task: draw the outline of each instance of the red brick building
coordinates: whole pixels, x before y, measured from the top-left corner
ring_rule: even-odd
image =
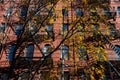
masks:
[[[88,75],[81,75],[75,73],[79,72],[77,73],[82,73],[84,74],[82,70],[82,67],[92,63],[92,62],[87,62],[84,60],[79,61],[79,57],[78,56],[73,49],[67,46],[68,45],[73,42],[67,41],[66,40],[64,44],[62,44],[61,43],[62,47],[57,48],[57,47],[60,43],[61,42],[65,32],[68,28],[68,23],[71,23],[78,19],[76,18],[78,17],[74,16],[78,8],[73,5],[80,5],[78,0],[78,3],[74,2],[74,0],[68,1],[61,1],[63,0],[58,1],[56,5],[54,6],[54,4],[50,5],[51,4],[46,1],[46,3],[48,3],[48,6],[44,6],[40,7],[42,8],[40,12],[37,12],[36,16],[31,17],[34,12],[31,11],[35,11],[35,8],[40,6],[37,1],[35,2],[34,0],[30,2],[30,6],[29,7],[28,12],[26,12],[28,7],[27,3],[29,3],[29,0],[28,1],[24,0],[14,0],[8,1],[10,0],[2,2],[1,0],[0,7],[1,11],[0,15],[1,21],[0,19],[1,27],[0,31],[1,48],[2,46],[0,57],[0,65],[1,77],[3,80],[7,80],[7,76],[10,71],[12,72],[12,68],[14,67],[14,75],[12,73],[12,77],[16,75],[15,77],[19,80],[25,79],[29,77],[27,73],[28,70],[34,70],[31,74],[34,74],[34,71],[36,71],[39,66],[41,66],[42,60],[47,64],[42,64],[42,65],[46,65],[38,71],[34,78],[37,80],[41,77],[41,80],[47,80],[49,79],[45,78],[46,76],[50,78],[54,76],[55,80],[59,80],[62,73],[63,74],[64,74],[65,79],[63,80],[79,80],[84,79],[87,77],[88,80],[90,79]],[[119,16],[120,12],[120,7],[119,0],[111,0],[110,3],[110,9],[116,12],[117,14],[114,21],[112,18],[110,21],[115,24],[116,28],[119,30],[119,23],[120,19]],[[107,45],[106,49],[108,53],[107,57],[110,61],[113,60],[113,63],[117,59],[119,62],[119,58],[111,48]],[[52,49],[56,49],[56,51],[52,54],[50,58],[47,59],[47,62],[44,61],[44,59],[39,59],[43,56],[47,56],[49,51]],[[49,10],[52,10],[51,5],[55,7],[52,9],[56,12],[54,12],[52,18],[48,19],[49,22],[45,21],[44,20],[47,16],[49,14]],[[18,48],[17,49],[15,57],[18,57],[14,66],[10,66],[14,63],[12,63],[13,57],[10,55],[14,55],[11,53],[14,53],[16,48],[16,43]],[[38,32],[37,33],[37,34],[30,38],[29,39],[30,35],[32,36],[39,27],[37,26],[41,26],[36,20],[40,20],[38,19],[42,19],[38,22],[42,24],[42,26]],[[60,50],[69,50],[64,52],[67,53],[71,53],[64,56],[64,60],[62,59],[63,57],[61,54]],[[112,41],[112,44],[119,44],[119,39]],[[91,61],[95,61],[94,60],[94,59],[90,57]],[[30,20],[27,23],[27,19],[29,19],[30,16]],[[23,34],[21,39],[21,33],[24,33],[24,36]],[[77,68],[78,71],[76,71],[76,65],[78,65]],[[112,77],[112,73],[108,75]],[[77,15],[82,16],[82,13]],[[66,67],[63,67],[65,63]],[[28,26],[26,27],[24,29],[24,26]],[[60,62],[61,63],[63,64],[61,66]],[[43,0],[43,4],[45,4],[44,2]],[[42,21],[46,22],[42,23]],[[73,10],[73,9],[77,9],[76,10]],[[28,14],[28,15],[25,14],[29,13]],[[60,31],[63,30],[63,32]],[[114,71],[113,74],[115,74]],[[112,79],[114,79],[113,76]],[[74,8],[71,7],[76,7]],[[53,75],[50,74],[55,74]]]

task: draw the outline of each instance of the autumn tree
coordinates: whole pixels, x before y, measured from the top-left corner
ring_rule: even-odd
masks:
[[[65,61],[69,60],[73,69],[70,75],[75,75],[79,76],[79,74],[82,75],[86,76],[86,79],[89,80],[101,79],[105,78],[104,73],[105,72],[104,63],[108,60],[106,56],[106,53],[104,45],[106,44],[106,39],[116,39],[115,35],[110,36],[110,29],[115,27],[111,26],[110,19],[114,19],[114,17],[116,13],[112,12],[110,12],[109,7],[109,1],[107,0],[42,0],[22,0],[17,2],[20,4],[15,6],[13,5],[10,6],[7,11],[5,16],[7,26],[9,26],[11,30],[15,31],[15,36],[16,34],[17,38],[14,42],[10,42],[5,45],[13,45],[13,46],[9,48],[14,50],[10,52],[9,53],[8,58],[10,62],[9,75],[9,79],[15,75],[17,80],[19,76],[23,76],[20,78],[25,79],[23,78],[33,80],[37,74],[42,73],[43,68],[44,69],[49,69],[49,73],[43,74],[43,77],[48,76],[45,80],[52,80],[54,75],[51,75],[53,70],[53,61],[51,57],[51,55],[55,53],[59,48],[62,52],[65,49],[69,51],[66,51],[67,55],[66,54],[62,54],[62,59],[66,60]],[[40,54],[40,57],[37,57],[37,61],[32,60],[34,47],[33,45],[35,45],[38,50]],[[44,45],[45,49],[42,49],[41,45],[46,42],[53,43],[53,45],[55,46],[53,47],[49,44]],[[14,7],[16,12],[14,12],[15,16],[12,16],[18,18],[15,20],[11,17],[12,13],[12,9],[14,9]],[[55,28],[57,21],[60,23],[58,27],[59,31],[54,31],[56,30]],[[28,49],[30,55],[25,54],[26,49],[27,51]],[[55,45],[54,43],[56,43],[57,38],[59,38],[59,43],[58,41]],[[2,40],[7,39],[6,37]],[[78,71],[81,70],[81,72]],[[59,27],[62,26],[61,28]]]

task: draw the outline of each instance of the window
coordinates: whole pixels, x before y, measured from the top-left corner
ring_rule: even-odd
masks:
[[[49,80],[50,77],[50,73],[47,71],[41,71],[40,80]]]
[[[119,45],[115,45],[113,49],[118,56],[120,57],[120,46]]]
[[[110,37],[111,37],[115,38],[117,35],[117,33],[115,29],[115,24],[110,23],[110,28],[109,29],[110,33]]]
[[[115,37],[116,36],[116,32],[113,28],[109,28],[110,33],[110,37]]]
[[[20,17],[24,17],[28,14],[27,13],[28,8],[26,6],[22,6],[21,13],[20,12]]]
[[[8,78],[9,74],[7,73],[3,73],[1,74],[0,75],[0,80],[8,80]]]
[[[60,58],[63,59],[68,60],[68,57],[69,47],[65,45],[63,45],[62,47],[61,45],[60,52]]]
[[[1,23],[0,28],[0,32],[3,33],[4,33],[6,26],[6,24],[5,23]]]
[[[34,51],[34,45],[33,44],[29,44],[26,48],[26,52],[25,56],[26,60],[27,60],[31,61],[33,57]]]
[[[114,0],[116,3],[116,1],[120,1],[120,0]]]
[[[80,23],[79,25],[78,23],[78,31],[77,29],[78,32],[82,31],[85,27],[85,24],[84,23]]]
[[[97,16],[98,14],[97,15],[97,10],[94,8],[90,10],[90,15],[93,16]]]
[[[97,30],[99,26],[98,24],[94,24],[94,30]]]
[[[60,74],[61,78],[60,76],[61,79],[59,80],[63,80],[62,79],[64,75],[64,77],[64,80],[69,80],[70,79],[69,72],[64,72],[64,74],[63,76],[61,72],[61,76]]]
[[[68,10],[65,8],[63,8],[62,11],[62,15],[64,16],[68,16]]]
[[[29,71],[25,71],[21,73],[20,72],[18,80],[28,80],[29,78],[30,72]]]
[[[52,38],[54,42],[54,35],[53,26],[51,25],[46,25],[45,28],[46,26],[46,31],[48,34],[48,38]]]
[[[13,60],[13,56],[16,46],[17,45],[11,45],[8,52],[7,58],[10,62],[11,61]]]
[[[37,32],[37,28],[33,25],[29,28],[30,33],[33,35]]]
[[[117,8],[118,12],[119,17],[120,15],[120,7]]]
[[[103,13],[104,11],[104,16],[110,17],[111,15],[110,10],[108,9],[104,9]]]
[[[4,3],[4,0],[0,0],[0,3]]]
[[[50,44],[45,44],[42,50],[44,56],[50,55],[48,54],[51,52],[51,48],[52,48]]]
[[[83,14],[83,13],[81,9],[77,8],[76,11],[76,16],[81,16],[82,18]]]
[[[89,60],[89,58],[86,51],[82,48],[79,48],[79,52],[80,54],[79,59],[82,60]]]
[[[23,25],[21,24],[17,24],[16,26],[15,35],[19,35],[18,36],[21,34],[23,27]]]
[[[9,18],[12,13],[12,7],[9,7],[5,13],[4,16],[8,18],[8,16]]]
[[[63,35],[68,31],[69,24],[68,23],[64,23],[62,27],[61,32]]]

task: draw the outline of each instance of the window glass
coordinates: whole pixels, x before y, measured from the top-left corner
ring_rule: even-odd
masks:
[[[6,26],[6,24],[5,23],[1,23],[0,28],[0,32],[3,33],[4,33]]]
[[[10,62],[11,61],[13,60],[13,56],[16,46],[17,45],[11,45],[8,52],[7,58]]]
[[[83,13],[81,9],[77,8],[76,11],[76,16],[83,16]]]
[[[104,15],[108,17],[112,16],[111,15],[110,10],[109,9],[105,9],[104,11]]]
[[[51,52],[51,48],[52,48],[50,44],[45,44],[42,50],[42,51],[44,55],[45,56],[46,56]]]
[[[82,60],[88,60],[89,59],[87,53],[83,48],[79,48],[79,52],[80,54],[79,59]]]
[[[64,23],[63,26],[63,31],[68,31],[68,23]]]
[[[118,12],[119,17],[120,15],[120,7],[117,8]]]
[[[28,8],[25,6],[24,5],[21,9],[20,17],[24,17],[28,14],[27,13]]]
[[[26,55],[25,53],[26,60],[32,60],[34,52],[34,46],[35,45],[31,44],[27,46],[26,49]]]
[[[53,26],[49,25],[47,25],[45,26],[46,30],[46,31],[51,32],[53,31]]]
[[[64,72],[64,80],[70,80],[69,72]],[[62,80],[62,74],[60,75],[61,77],[60,76],[61,79],[59,80]]]
[[[77,29],[78,32],[82,31],[85,27],[85,24],[84,23],[80,23],[79,25],[78,23],[78,31]]]
[[[5,16],[8,17],[12,14],[12,7],[9,7],[5,13]]]
[[[63,58],[66,60],[68,60],[68,57],[69,47],[65,45],[63,45],[62,47],[61,45],[60,52],[60,56],[61,60]]]
[[[120,56],[120,46],[119,45],[115,45],[113,49],[118,56]]]
[[[32,25],[33,26],[29,27],[29,30],[32,35],[34,35],[37,31],[37,30],[36,26]]]
[[[65,7],[63,10],[62,8],[62,15],[64,16],[68,16],[68,11]]]
[[[22,31],[23,25],[21,24],[17,24],[16,26],[15,35],[20,35]]]
[[[93,27],[94,25],[94,30],[97,30],[99,26],[98,24],[94,24]]]

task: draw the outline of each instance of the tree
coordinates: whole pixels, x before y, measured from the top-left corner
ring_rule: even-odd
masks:
[[[53,61],[51,57],[51,55],[57,51],[57,50],[63,46],[67,45],[69,48],[69,52],[68,52],[71,63],[72,61],[72,66],[74,66],[74,75],[78,75],[77,70],[78,68],[79,70],[79,62],[80,64],[83,60],[86,64],[81,65],[85,74],[84,75],[86,76],[91,73],[90,77],[87,77],[88,80],[89,78],[93,80],[101,78],[104,78],[104,68],[102,62],[107,61],[106,54],[104,46],[106,44],[105,41],[105,36],[109,37],[108,36],[110,35],[104,32],[110,28],[110,23],[108,20],[113,18],[114,16],[113,14],[111,18],[112,13],[108,11],[104,13],[104,10],[108,10],[109,8],[109,4],[108,0],[100,1],[102,0],[94,0],[94,2],[90,0],[68,0],[64,1],[56,0],[43,0],[45,1],[37,0],[20,0],[22,1],[11,2],[14,3],[19,3],[19,5],[15,5],[15,7],[11,4],[7,11],[5,15],[5,20],[7,21],[4,23],[8,25],[11,30],[15,31],[15,36],[16,34],[17,38],[14,43],[13,41],[8,43],[4,45],[11,45],[10,49],[12,49],[12,52],[9,51],[9,55],[8,58],[10,62],[9,76],[8,78],[13,77],[11,76],[16,75],[18,79],[18,77],[25,74],[30,76],[26,78],[31,80],[35,77],[36,73],[37,75],[41,69],[49,69],[49,73],[46,73],[49,75],[53,68]],[[42,57],[40,59],[39,56],[36,62],[32,61],[33,53],[34,49],[34,45],[37,47],[40,52]],[[61,32],[60,33],[61,35],[58,34],[53,27],[55,22],[57,21],[54,21],[58,19],[61,18],[61,20],[60,24],[62,24]],[[51,43],[55,43],[55,42],[58,37],[60,37],[59,43],[55,44],[54,48],[49,44],[44,45],[44,47],[42,50],[41,46],[45,41],[49,41]],[[57,12],[58,7],[56,6],[58,5],[63,5],[63,7],[60,7],[59,12]],[[16,16],[13,16],[13,11],[14,7]],[[24,51],[26,51],[26,56]],[[32,55],[27,55],[27,54],[31,54]],[[22,61],[23,63],[19,62]],[[65,48],[61,49],[62,50]],[[15,74],[12,73],[17,73]]]

